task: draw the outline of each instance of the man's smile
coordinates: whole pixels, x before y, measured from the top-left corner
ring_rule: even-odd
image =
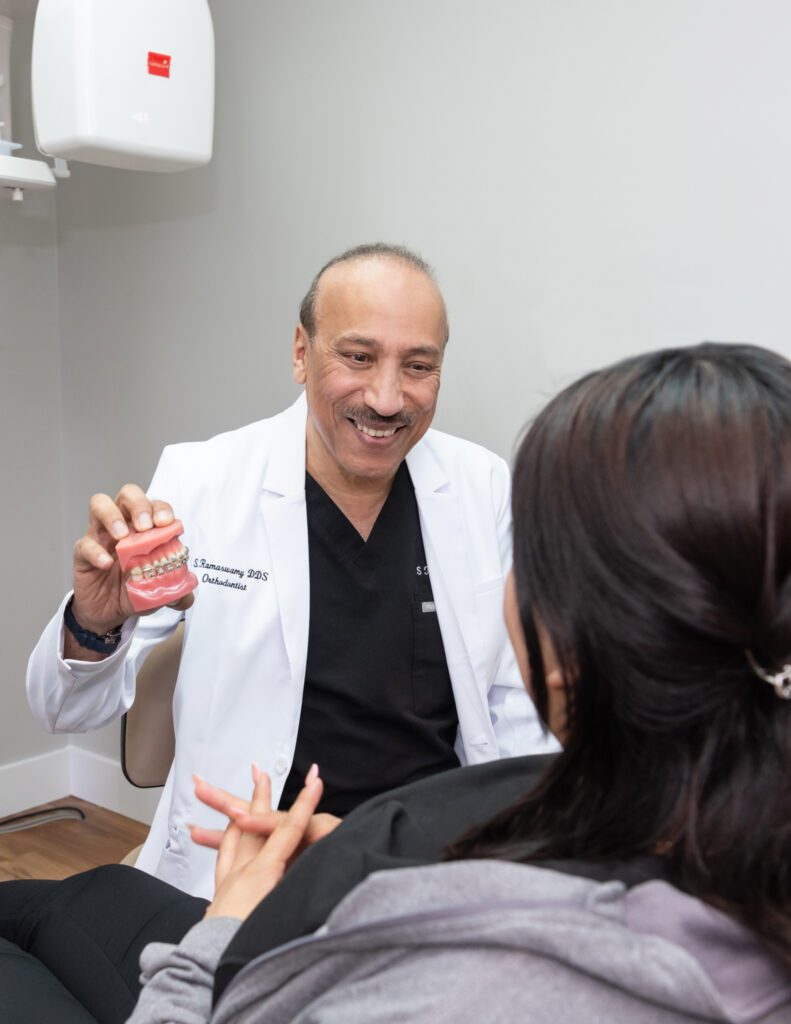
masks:
[[[369,437],[381,439],[382,438],[389,438],[394,436],[398,430],[402,429],[407,424],[401,424],[373,427],[352,418],[347,417],[348,421],[361,433]]]

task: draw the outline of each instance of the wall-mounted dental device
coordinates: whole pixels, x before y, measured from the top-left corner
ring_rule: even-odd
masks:
[[[32,94],[36,141],[41,153],[56,158],[55,176],[67,176],[66,159],[118,168],[171,172],[205,165],[212,157],[214,106],[214,34],[208,0],[39,0],[34,25],[32,63]],[[0,153],[0,187],[51,187],[56,182],[48,165],[42,161],[24,161],[12,154],[9,130],[5,132],[7,154]],[[32,169],[26,184],[15,185],[12,170],[21,171],[21,163],[40,163],[51,179],[48,186],[35,184]],[[0,32],[0,62],[3,52]]]
[[[214,46],[213,29],[208,0],[39,0],[34,29],[32,69],[33,103],[37,143],[42,152],[66,159],[137,170],[175,171],[207,164],[212,154],[214,95]]]
[[[0,15],[0,194],[10,195],[16,201],[22,200],[25,189],[46,189],[54,187],[56,182],[51,169],[45,161],[24,158],[14,155],[22,146],[13,141],[11,117],[10,51],[13,32],[13,19]]]

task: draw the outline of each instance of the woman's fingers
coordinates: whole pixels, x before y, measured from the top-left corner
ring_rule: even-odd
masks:
[[[271,813],[271,781],[268,774],[259,770],[254,763],[253,768],[253,778],[256,779],[252,799],[250,803],[250,814],[255,816]],[[248,830],[240,830],[241,836],[239,847],[239,857],[250,859],[258,853],[266,839]]]
[[[269,838],[260,856],[268,864],[281,864],[283,870],[303,841],[323,792],[323,781],[308,774],[309,781],[302,790],[289,811]]]
[[[341,823],[342,819],[334,815],[324,812],[325,813],[314,814],[307,832],[306,837],[307,842],[311,843],[315,842],[334,831]]]
[[[253,799],[249,802],[207,782],[198,776],[193,774],[196,795],[204,804],[225,815],[234,823],[239,814],[246,814],[248,827],[237,829],[240,841],[243,833],[253,837],[255,844],[251,847],[247,844],[241,848],[238,839],[234,848],[235,856],[243,854],[246,859],[256,854],[260,847],[260,837],[267,838],[278,824],[277,812],[271,811],[271,779],[254,766],[254,776],[257,780],[253,794]],[[206,828],[195,825],[190,830],[195,843],[219,850],[226,831]]]
[[[321,796],[323,783],[315,788],[319,768],[313,764],[306,777],[306,785],[290,812],[273,810],[271,804],[271,778],[253,762],[252,773],[254,784],[253,799],[248,802],[194,775],[195,793],[203,803],[227,816],[236,829],[226,841],[230,830],[211,829],[196,825],[190,825],[191,837],[196,844],[220,851],[225,843],[222,865],[223,878],[231,863],[239,867],[260,853],[262,847],[276,831],[286,829],[272,850],[272,856],[287,863],[300,850],[332,831],[341,821],[330,815],[314,813]]]
[[[268,837],[286,816],[286,812],[274,810],[264,814],[252,814],[248,812],[233,810],[230,815],[231,820],[238,825],[242,832],[261,836]]]
[[[270,835],[274,830],[288,815],[285,811],[275,810],[263,815],[253,815],[248,812],[233,810],[230,815],[231,819],[244,832],[266,837]],[[305,832],[304,845],[308,846],[332,832],[341,822],[341,818],[325,813],[314,814],[308,827]]]
[[[215,877],[216,886],[215,899],[207,911],[207,916],[234,916],[245,919],[256,904],[279,883],[293,858],[305,844],[307,835],[314,824],[314,815],[323,791],[323,783],[314,764],[308,773],[305,786],[287,814],[271,811],[271,782],[268,775],[253,765],[254,790],[248,811],[238,813],[232,805],[244,802],[196,777],[196,793],[211,806],[229,806],[232,816],[243,813],[256,827],[244,832],[232,819],[224,833],[191,825],[190,832],[197,843],[218,849]],[[264,821],[273,826],[271,834],[261,826]]]
[[[228,816],[234,811],[249,811],[250,802],[207,782],[197,775],[193,775],[196,796],[206,805]]]
[[[250,802],[249,811],[252,814],[265,814],[271,812],[272,808],[271,795],[271,780],[269,775],[265,772],[261,772],[254,763],[253,772],[255,782],[252,801]]]
[[[217,850],[219,849],[225,834],[225,830],[215,829],[208,829],[198,825],[188,825],[192,841],[198,845]]]
[[[236,825],[229,824],[220,843],[215,870],[215,890],[220,887],[231,870],[237,865],[236,860],[239,849],[242,833]]]

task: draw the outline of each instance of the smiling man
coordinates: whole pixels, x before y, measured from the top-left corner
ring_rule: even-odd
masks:
[[[203,442],[166,447],[147,495],[136,485],[90,499],[89,528],[74,549],[74,586],[33,651],[28,672],[28,700],[41,723],[52,731],[82,731],[104,725],[123,714],[134,700],[135,674],[147,653],[186,617],[185,641],[174,703],[176,758],[138,866],[198,895],[211,895],[214,852],[190,843],[187,822],[207,820],[194,795],[192,772],[234,792],[247,792],[251,760],[271,775],[274,802],[289,804],[313,762],[319,763],[326,791],[321,809],[342,816],[373,795],[457,765],[548,749],[519,677],[502,619],[503,585],[510,562],[510,477],[505,462],[477,445],[431,430],[448,334],[445,304],[427,264],[407,249],[377,243],[350,250],[321,268],[302,304],[293,347],[293,377],[306,391],[292,407],[274,417]],[[122,536],[172,522],[174,512],[184,523],[191,567],[201,582],[194,597],[144,616],[132,610],[114,547]]]

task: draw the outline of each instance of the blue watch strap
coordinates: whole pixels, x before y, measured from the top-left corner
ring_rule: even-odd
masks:
[[[121,638],[122,624],[103,634],[97,634],[81,627],[74,615],[72,609],[73,596],[69,600],[64,611],[64,624],[77,641],[81,647],[98,653],[109,654],[114,652],[120,643]]]

